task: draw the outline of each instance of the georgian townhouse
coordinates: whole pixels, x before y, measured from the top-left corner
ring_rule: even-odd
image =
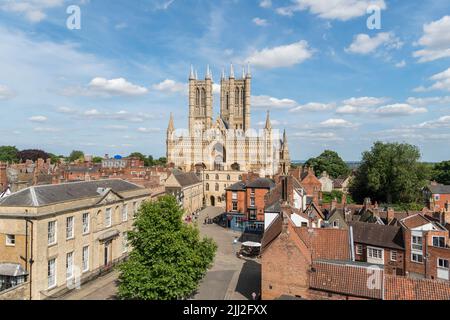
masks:
[[[11,286],[26,280],[29,286],[28,297],[38,300],[58,296],[75,287],[77,283],[82,283],[95,277],[100,273],[110,269],[113,265],[126,257],[129,250],[127,234],[132,228],[135,213],[143,202],[152,198],[149,190],[122,180],[111,179],[97,181],[69,183],[29,187],[0,200],[0,272],[4,269],[6,274],[0,274],[0,282],[9,282]],[[18,274],[28,279],[11,279],[11,268],[18,270]],[[6,270],[1,266],[7,266]]]
[[[352,229],[355,257],[356,261],[366,262],[371,264],[384,266],[385,274],[400,275],[404,275],[405,271],[405,252],[403,235],[401,227],[380,225],[375,223],[355,222],[349,222],[349,225]]]
[[[185,173],[181,171],[174,169],[170,175],[165,182],[165,191],[166,193],[174,196],[178,201],[185,211],[186,214],[189,215],[199,212],[203,206],[203,186],[202,182],[197,175],[193,172]]]
[[[449,239],[449,231],[439,223],[428,218],[420,213],[407,217],[399,221],[404,233],[405,251],[405,266],[406,274],[410,277],[425,278],[445,280],[450,280],[449,271],[450,254]]]

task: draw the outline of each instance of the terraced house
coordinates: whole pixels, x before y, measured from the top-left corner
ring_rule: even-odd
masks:
[[[29,187],[0,200],[0,282],[5,290],[11,290],[22,283],[27,285],[27,290],[21,290],[25,297],[13,296],[17,299],[23,298],[42,299],[57,297],[80,284],[95,277],[126,257],[129,250],[126,233],[131,230],[135,213],[143,202],[152,198],[150,190],[123,180],[111,179],[104,180]]]

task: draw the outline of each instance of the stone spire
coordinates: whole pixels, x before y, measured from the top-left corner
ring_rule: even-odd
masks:
[[[245,79],[246,77],[246,73],[244,65],[242,68],[242,79]]]
[[[286,146],[287,148],[287,136],[286,131],[284,128],[283,137],[283,146]]]
[[[271,130],[272,128],[270,118],[270,112],[268,109],[267,114],[265,128],[267,130]]]
[[[167,131],[169,132],[173,132],[175,130],[173,117],[173,113],[171,111],[170,116],[170,118],[168,127]]]
[[[247,63],[247,77],[250,78],[251,78],[251,74],[250,63]]]
[[[223,79],[224,80],[226,76],[225,73],[225,68],[222,68],[222,72],[221,79]]]
[[[231,62],[230,71],[230,78],[235,78],[234,69],[234,67],[232,63]]]
[[[206,79],[212,79],[212,76],[211,71],[208,63],[206,73]]]
[[[191,65],[189,80],[195,80],[196,78],[194,72],[194,68],[192,64]]]

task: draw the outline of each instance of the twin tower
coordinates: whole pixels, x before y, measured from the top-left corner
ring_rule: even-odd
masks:
[[[225,69],[222,73],[220,85],[220,117],[228,129],[233,129],[246,131],[251,128],[250,121],[251,81],[250,67],[243,68],[242,77],[236,79],[233,65],[231,63],[229,78],[225,77]],[[189,129],[191,134],[205,131],[212,128],[213,124],[213,97],[215,93],[211,70],[207,67],[206,75],[204,80],[198,79],[197,74],[192,66],[189,78]]]

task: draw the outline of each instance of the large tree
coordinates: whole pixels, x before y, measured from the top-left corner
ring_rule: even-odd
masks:
[[[435,164],[433,169],[432,178],[434,180],[441,184],[450,185],[450,159],[449,161],[445,161]]]
[[[316,176],[320,176],[325,170],[331,177],[336,178],[340,176],[349,174],[350,170],[346,163],[342,159],[335,151],[325,150],[322,154],[315,158],[311,158],[304,164],[307,166],[313,166]]]
[[[73,150],[69,156],[69,161],[72,162],[79,160],[84,158],[84,152],[82,151],[77,150]]]
[[[0,162],[18,162],[19,158],[18,157],[18,149],[14,146],[0,146]]]
[[[429,171],[425,165],[419,162],[421,155],[419,149],[415,146],[408,144],[376,142],[370,151],[363,152],[362,157],[362,162],[352,183],[350,189],[353,199],[360,202],[366,197],[382,202],[393,203],[417,203],[421,201],[421,189],[427,184],[427,180],[429,176]]]
[[[48,153],[42,150],[33,149],[29,149],[27,150],[23,150],[19,152],[18,153],[18,158],[23,161],[29,160],[36,161],[39,159],[47,160],[50,156]]]
[[[183,211],[173,196],[165,196],[155,202],[147,202],[143,204],[137,213],[133,231],[129,232],[128,238],[133,249],[127,261],[120,265],[119,287],[118,296],[123,299],[144,300],[172,300],[186,298],[193,294],[196,290],[200,281],[213,261],[217,245],[209,238],[201,239],[197,227],[186,225],[182,220]]]

